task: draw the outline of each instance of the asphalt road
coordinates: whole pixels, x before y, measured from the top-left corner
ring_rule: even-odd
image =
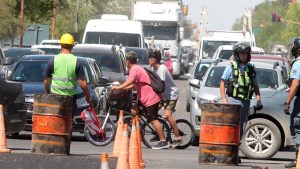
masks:
[[[294,157],[295,152],[289,151],[279,151],[271,160],[253,160],[245,158],[241,152],[240,155],[242,157],[242,163],[237,166],[226,166],[204,165],[198,163],[198,152],[199,150],[197,146],[190,147],[184,150],[171,149],[165,150],[156,150],[148,149],[144,145],[142,150],[143,154],[143,158],[146,164],[146,169],[193,169],[204,168],[217,169],[221,168],[228,169],[250,169],[254,166],[268,167],[270,169],[280,169],[284,168],[284,164],[289,163]],[[58,162],[57,165],[53,166],[54,162],[50,160],[41,160],[33,162],[33,168],[63,168],[82,169],[82,163],[90,169],[93,168],[100,168],[100,163],[97,162],[103,152],[111,153],[113,149],[113,143],[103,147],[98,147],[94,146],[85,140],[82,134],[78,133],[74,133],[71,146],[71,154],[68,156],[57,156],[56,154],[54,159],[63,159]],[[12,154],[17,155],[19,160],[23,156],[24,156],[23,160],[30,160],[31,148],[31,132],[22,132],[19,137],[15,139],[11,138],[7,138],[7,146],[12,150]],[[189,120],[189,113],[185,111],[186,91],[186,87],[188,83],[185,77],[182,77],[178,80],[176,80],[176,84],[180,90],[180,97],[176,107],[175,118],[184,118]],[[26,168],[26,165],[21,165],[14,167],[11,165],[12,168]],[[53,159],[53,155],[46,155],[45,159]],[[0,155],[0,167],[4,157]],[[12,164],[17,162],[10,159]],[[10,168],[9,166],[4,168]]]

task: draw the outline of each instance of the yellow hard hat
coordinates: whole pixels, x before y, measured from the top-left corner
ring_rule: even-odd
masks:
[[[74,39],[72,35],[68,33],[62,35],[60,40],[60,44],[66,44],[73,45],[74,43]]]

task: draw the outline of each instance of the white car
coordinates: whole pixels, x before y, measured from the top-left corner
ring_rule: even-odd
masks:
[[[251,102],[249,120],[245,129],[241,142],[240,149],[246,157],[254,159],[269,159],[281,148],[294,145],[294,143],[290,131],[290,116],[283,113],[284,103],[288,94],[286,91],[288,85],[284,84],[282,69],[280,66],[275,66],[272,64],[252,62],[256,68],[257,79],[259,84],[262,100],[264,108],[259,111],[255,111],[254,107],[256,104],[256,100],[254,96]],[[220,102],[220,88],[219,88],[221,77],[225,69],[226,65],[231,64],[228,62],[215,62],[207,71],[207,72],[203,78],[203,83],[200,84],[197,98],[191,105],[190,120],[194,127],[199,138],[201,118],[201,110],[200,108],[201,104],[209,102]]]
[[[233,45],[222,45],[218,47],[215,52],[213,56],[213,59],[217,59],[230,60],[230,59],[233,54]],[[262,53],[265,51],[261,48],[257,47],[251,47],[251,52],[254,53]]]
[[[193,84],[200,84],[202,80],[202,79],[210,65],[214,60],[215,59],[200,59],[200,60],[196,62],[191,70],[190,75],[189,81],[189,85],[187,87],[187,93],[186,110],[188,112],[190,112],[190,106],[192,102],[196,99],[198,92],[198,88],[193,86]]]
[[[58,39],[48,40],[50,39],[46,40],[42,40],[40,44],[41,45],[53,45],[60,46],[60,41]]]
[[[30,48],[35,49],[40,49],[42,52],[42,54],[51,54],[49,55],[53,54],[55,55],[60,53],[61,48],[60,44],[59,46],[57,45],[34,45]]]

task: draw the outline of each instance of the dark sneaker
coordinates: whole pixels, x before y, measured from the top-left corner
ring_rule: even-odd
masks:
[[[157,145],[152,147],[152,149],[168,149],[170,146],[169,142],[165,141],[160,141]]]
[[[174,139],[171,145],[172,148],[175,148],[183,142],[182,138],[178,139]]]
[[[160,139],[158,135],[154,135],[150,140],[150,142],[153,142],[160,141]]]
[[[291,168],[296,167],[296,161],[294,161],[285,165],[285,168]]]

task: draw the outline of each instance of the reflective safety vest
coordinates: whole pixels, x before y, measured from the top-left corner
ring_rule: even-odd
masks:
[[[77,82],[77,77],[75,72],[77,59],[73,54],[59,54],[54,57],[54,70],[52,75],[51,92],[54,93],[61,95],[67,95],[71,96],[76,94]]]
[[[233,85],[232,97],[235,97],[240,98],[244,100],[251,100],[254,92],[254,89],[252,79],[255,78],[256,74],[255,73],[254,66],[248,63],[245,71],[239,69],[237,64],[238,63],[235,62],[231,63],[232,71],[232,75],[229,81],[230,84]]]

